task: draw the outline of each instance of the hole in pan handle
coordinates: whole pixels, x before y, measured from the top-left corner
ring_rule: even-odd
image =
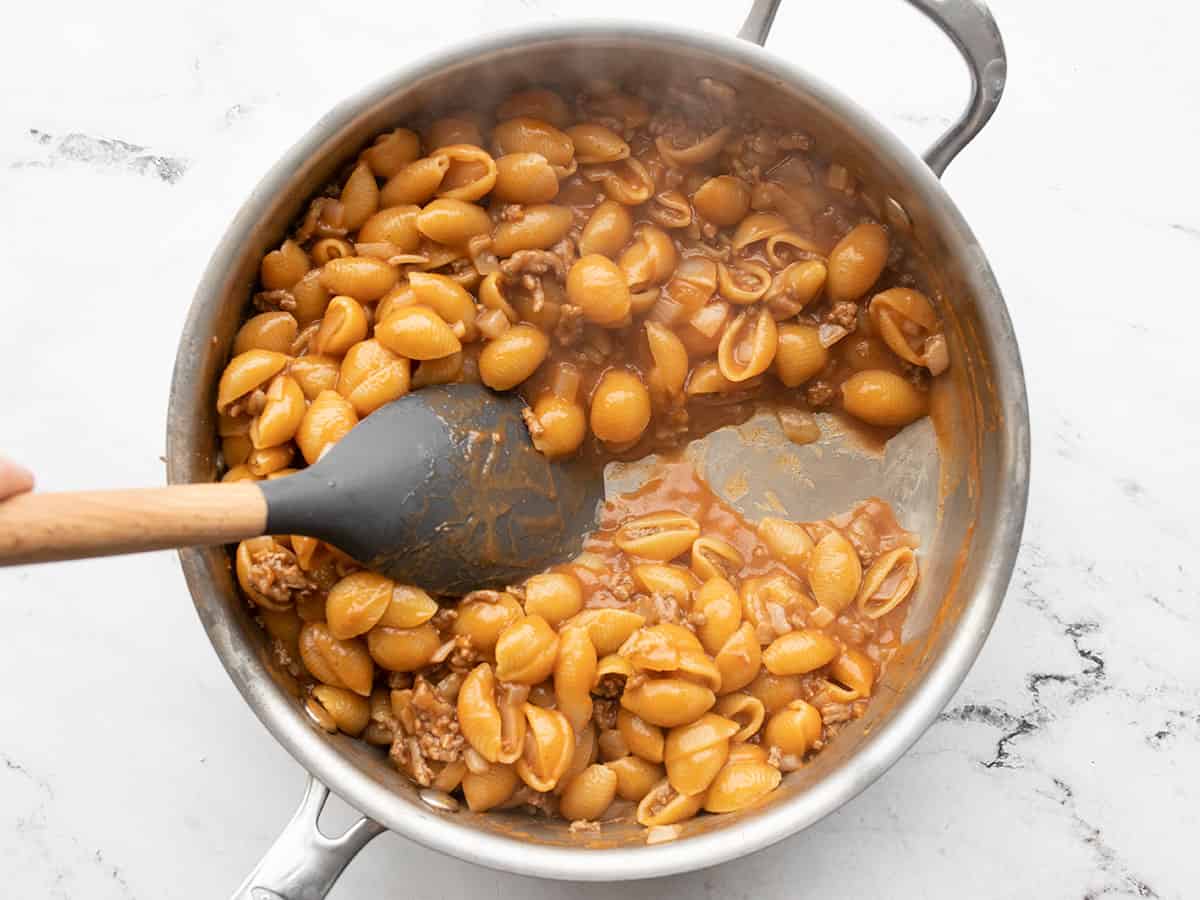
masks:
[[[991,117],[1000,101],[1006,82],[1006,53],[998,27],[988,7],[979,0],[906,0],[934,22],[953,42],[966,63],[971,82],[971,94],[967,105],[954,122],[923,155],[925,161],[939,178],[953,159],[981,130]],[[756,0],[737,36],[764,47],[781,0]]]
[[[329,794],[328,788],[315,778],[310,776],[304,797],[295,814],[250,874],[232,895],[232,900],[318,900],[324,898],[342,872],[360,850],[375,837],[386,830],[382,825],[365,817],[360,819],[340,836],[330,838],[319,829],[319,818]]]

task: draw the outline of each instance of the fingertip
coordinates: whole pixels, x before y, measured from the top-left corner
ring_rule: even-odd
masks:
[[[35,481],[32,471],[6,458],[0,457],[0,498],[30,491],[33,489]]]

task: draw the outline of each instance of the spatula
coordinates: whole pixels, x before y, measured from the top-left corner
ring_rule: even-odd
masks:
[[[574,555],[593,526],[604,488],[601,468],[580,460],[553,463],[534,449],[522,418],[523,402],[513,394],[495,394],[479,385],[455,384],[423,388],[372,413],[311,466],[287,477],[267,481],[182,485],[151,489],[25,494],[0,503],[0,566],[130,553],[166,548],[230,543],[262,534],[302,534],[328,541],[372,569],[438,593],[458,595],[476,588],[503,586]]]

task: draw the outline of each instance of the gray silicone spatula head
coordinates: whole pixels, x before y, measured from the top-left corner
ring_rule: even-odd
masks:
[[[372,413],[313,465],[293,475],[261,483],[268,506],[268,534],[305,534],[330,542],[370,568],[437,593],[460,595],[473,589],[506,585],[575,555],[594,524],[604,494],[602,470],[582,460],[549,461],[533,447],[521,414],[525,403],[513,394],[496,394],[474,383],[424,387]]]

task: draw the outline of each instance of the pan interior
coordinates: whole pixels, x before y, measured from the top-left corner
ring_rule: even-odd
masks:
[[[999,337],[989,332],[982,304],[995,289],[980,251],[944,199],[933,201],[930,185],[913,185],[913,157],[889,154],[874,125],[848,113],[827,92],[752,65],[747,53],[722,53],[702,40],[602,31],[494,47],[381,89],[323,119],[324,133],[301,143],[267,178],[230,230],[197,296],[181,348],[170,414],[170,478],[175,482],[212,480],[216,474],[215,386],[265,251],[278,244],[309,198],[382,130],[467,105],[484,107],[532,83],[553,86],[570,96],[592,78],[652,84],[710,76],[733,84],[748,109],[780,118],[811,135],[820,154],[845,165],[940,279],[929,286],[947,325],[952,374],[937,400],[935,417],[906,428],[880,455],[866,450],[828,421],[819,445],[792,446],[769,415],[713,433],[689,451],[717,493],[744,474],[746,491],[727,498],[752,520],[772,511],[800,519],[824,517],[873,495],[892,503],[902,524],[921,535],[922,578],[907,621],[904,651],[889,670],[866,716],[849,726],[811,765],[786,777],[781,793],[767,807],[732,815],[702,817],[685,825],[683,837],[734,828],[809,792],[879,740],[946,649],[988,560],[983,543],[996,529],[996,508],[1012,463],[1004,448],[1004,415],[993,368]],[[315,772],[317,760],[340,757],[346,796],[390,827],[422,840],[417,823],[431,816],[508,838],[568,848],[643,843],[642,828],[605,828],[602,834],[571,834],[563,824],[514,814],[433,813],[421,803],[412,785],[375,750],[357,741],[324,734],[308,723],[295,699],[296,686],[272,664],[261,632],[237,593],[224,549],[186,550],[182,556],[199,614],[237,685],[278,738]],[[644,470],[635,464],[609,467],[609,490],[635,485]],[[803,813],[790,822],[793,830],[820,816]]]

